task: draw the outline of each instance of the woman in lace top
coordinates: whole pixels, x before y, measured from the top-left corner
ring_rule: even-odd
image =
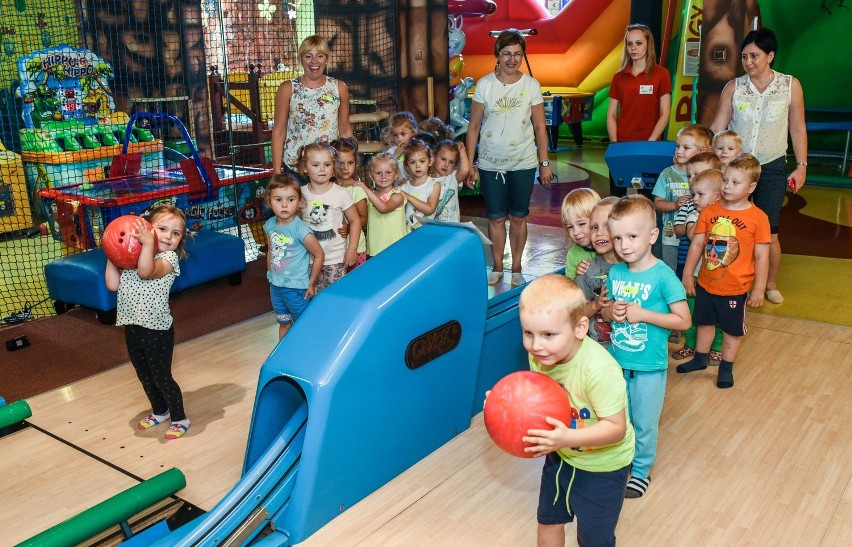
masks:
[[[753,195],[754,203],[769,216],[772,234],[769,271],[765,298],[772,303],[781,303],[783,298],[775,283],[781,257],[781,250],[778,237],[779,219],[787,185],[796,193],[806,182],[807,154],[807,138],[804,102],[802,86],[796,78],[774,71],[771,67],[778,45],[774,32],[766,28],[749,32],[741,44],[741,59],[745,74],[728,82],[722,92],[717,113],[711,127],[715,133],[730,128],[742,138],[742,151],[753,154],[760,161],[762,170],[758,185]],[[786,170],[787,132],[791,137],[796,166],[788,176]]]

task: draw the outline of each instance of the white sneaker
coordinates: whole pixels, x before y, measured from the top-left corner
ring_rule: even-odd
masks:
[[[497,272],[493,271],[488,274],[487,281],[488,285],[494,285],[501,281],[503,276],[503,272],[501,271]]]
[[[511,273],[511,286],[519,286],[525,284],[526,280],[522,273],[518,272]]]

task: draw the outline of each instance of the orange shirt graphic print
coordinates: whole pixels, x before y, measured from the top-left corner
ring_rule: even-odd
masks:
[[[709,271],[714,271],[719,270],[719,277],[724,274],[727,268],[737,257],[739,253],[739,243],[736,236],[736,228],[728,218],[719,217],[713,225],[707,236],[704,252],[704,260],[705,268]]]

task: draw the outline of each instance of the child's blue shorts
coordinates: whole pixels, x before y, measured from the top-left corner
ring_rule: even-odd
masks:
[[[305,299],[305,289],[295,289],[270,285],[270,295],[273,309],[276,315],[277,322],[282,325],[294,322],[304,310],[310,301],[310,299]]]
[[[598,545],[602,546],[615,545],[615,530],[623,503],[630,466],[609,472],[590,472],[575,468],[567,462],[563,462],[557,452],[546,455],[542,473],[537,519],[540,525],[558,525],[572,522],[576,515],[578,520],[577,535],[579,545]]]

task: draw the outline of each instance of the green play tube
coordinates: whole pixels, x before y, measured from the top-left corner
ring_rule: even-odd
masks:
[[[0,429],[16,424],[32,416],[31,408],[25,400],[20,400],[1,407],[0,408]]]
[[[105,530],[129,518],[157,502],[170,496],[186,486],[186,481],[182,472],[176,468],[171,468],[102,502],[55,526],[21,543],[16,547],[45,547],[74,545],[80,543]]]

